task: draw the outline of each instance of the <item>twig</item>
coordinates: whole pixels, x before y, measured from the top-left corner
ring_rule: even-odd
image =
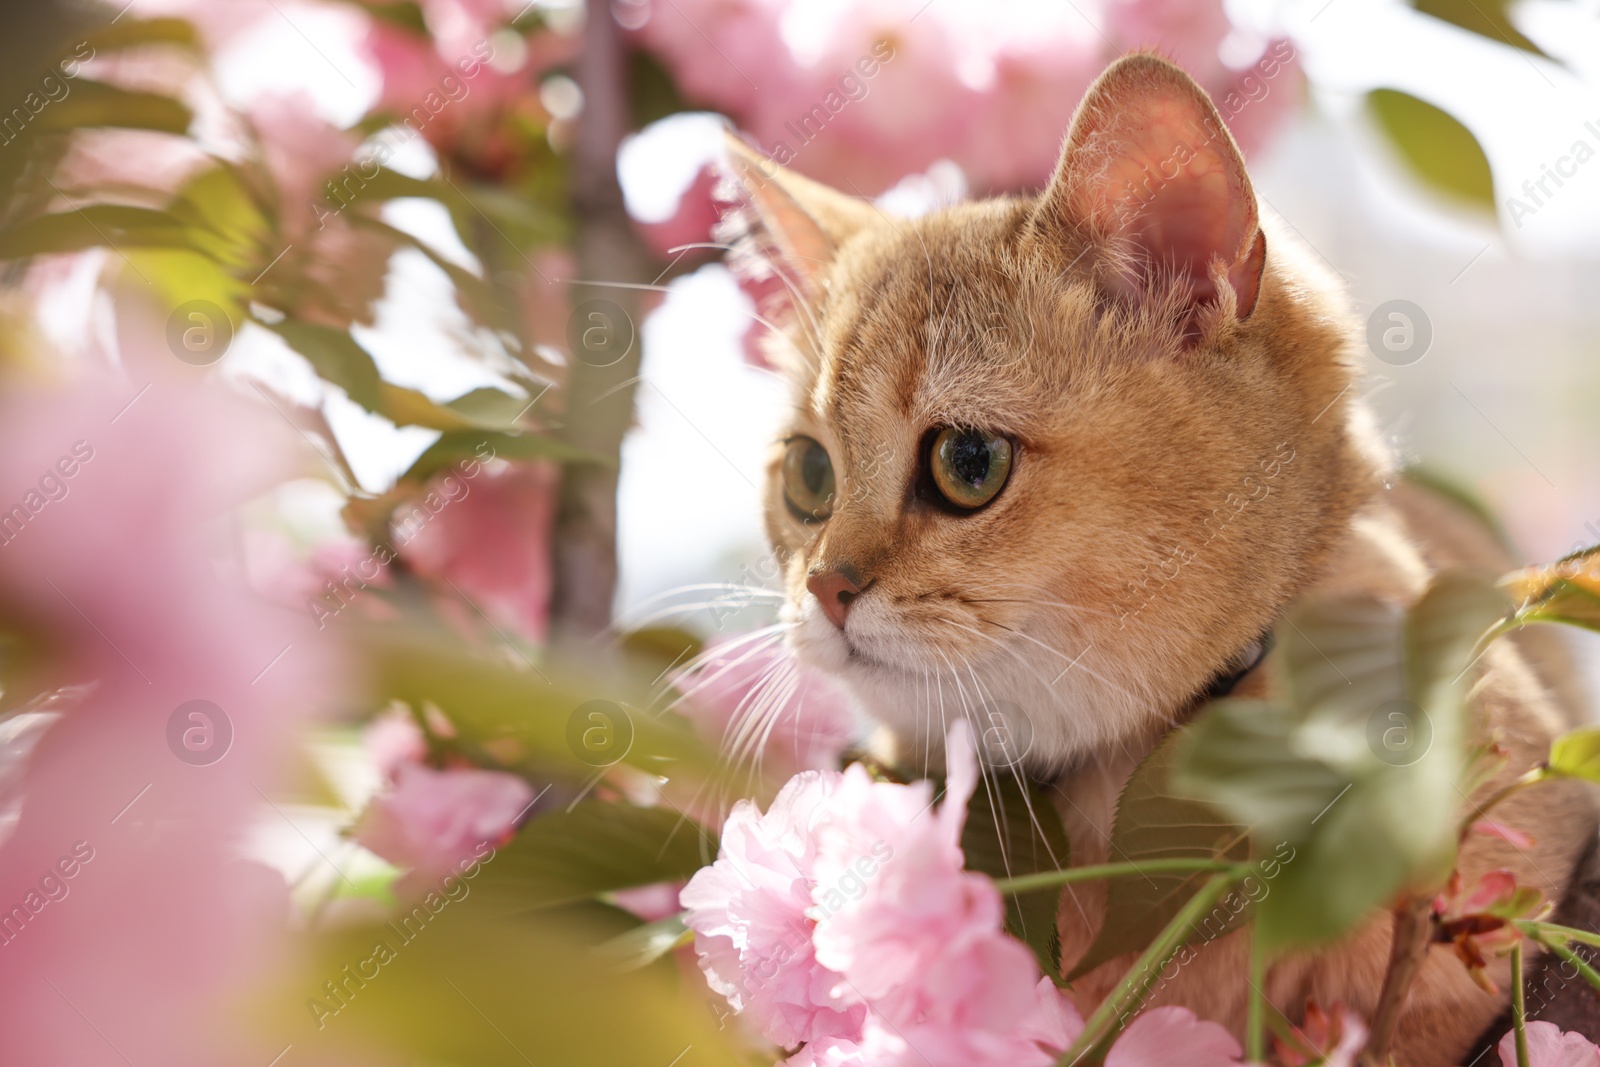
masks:
[[[1361,1062],[1369,1067],[1376,1067],[1386,1061],[1402,1010],[1411,986],[1424,961],[1433,933],[1431,899],[1420,896],[1403,902],[1394,910],[1393,937],[1388,968],[1377,1006],[1371,1018],[1369,1039]]]
[[[612,331],[627,331],[632,343],[615,361],[588,359],[583,352],[570,353],[563,436],[568,442],[602,458],[604,462],[565,465],[552,548],[554,567],[551,618],[553,637],[581,642],[609,627],[617,576],[616,543],[617,460],[632,418],[640,355],[638,290],[573,283],[571,298],[573,308],[602,297],[622,312],[620,321],[605,324]],[[585,105],[576,131],[571,172],[572,205],[577,221],[576,258],[579,279],[608,282],[644,281],[644,257],[625,210],[616,170],[617,149],[630,124],[626,53],[619,27],[608,4],[590,4],[587,12],[576,73]]]

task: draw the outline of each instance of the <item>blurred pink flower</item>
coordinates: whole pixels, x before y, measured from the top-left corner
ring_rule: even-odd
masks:
[[[680,896],[688,927],[696,932],[695,948],[709,985],[765,1037],[784,1047],[834,1037],[854,1038],[860,1034],[867,1007],[840,985],[839,976],[816,963],[812,943],[813,921],[805,914],[812,901],[808,883],[817,853],[814,832],[842,778],[836,771],[808,771],[792,778],[763,815],[749,800],[737,805],[723,827],[717,861],[693,875]]]
[[[492,168],[504,162],[500,119],[521,102],[537,108],[537,80],[546,71],[573,58],[577,40],[545,29],[527,34],[528,22],[514,27],[508,35],[496,36],[517,14],[494,0],[427,0],[421,5],[428,32],[424,35],[377,17],[369,22],[364,49],[381,79],[377,109],[389,111],[443,154],[468,155],[479,165]]]
[[[215,564],[227,511],[291,472],[300,442],[265,408],[160,372],[175,361],[163,350],[122,353],[136,385],[114,381],[52,390],[12,388],[0,402],[0,592],[6,629],[36,643],[48,682],[90,683],[37,743],[22,769],[24,802],[14,831],[0,848],[0,1020],[9,1059],[41,1067],[139,1063],[194,1065],[269,1059],[278,1049],[254,1038],[226,1008],[242,983],[259,977],[283,941],[287,894],[280,877],[236,859],[238,846],[286,770],[297,725],[341,694],[329,657],[338,647],[300,612],[285,612],[222,580]]]
[[[861,195],[874,195],[943,158],[958,162],[979,191],[1038,187],[1048,179],[1073,110],[1092,79],[1120,52],[1143,45],[1173,55],[1208,89],[1246,149],[1259,145],[1299,99],[1299,80],[1286,41],[1253,41],[1230,25],[1220,0],[1112,0],[1103,13],[1022,0],[999,0],[979,6],[928,5],[917,0],[681,0],[652,4],[638,37],[668,66],[686,96],[730,114],[777,161]]]
[[[1296,52],[1289,40],[1255,38],[1231,24],[1220,0],[1111,0],[1106,6],[1106,33],[1120,50],[1152,48],[1184,67],[1209,93],[1236,140],[1247,154],[1263,145],[1301,101],[1304,89]]]
[[[555,513],[558,471],[546,462],[483,465],[471,479],[452,472],[429,484],[447,502],[407,538],[401,530],[394,539],[400,555],[420,576],[442,583],[444,596],[468,600],[472,618],[481,610],[494,626],[509,627],[525,639],[539,642],[545,634],[552,583],[550,536]],[[455,491],[443,483],[454,478]]]
[[[848,695],[831,680],[800,663],[782,643],[762,644],[736,640],[710,643],[700,664],[676,680],[686,697],[676,708],[708,743],[718,745],[732,759],[756,758],[772,777],[782,781],[803,770],[837,770],[841,755],[857,735],[857,721]]]
[[[399,884],[401,894],[410,893],[455,872],[458,864],[485,846],[498,846],[508,840],[536,797],[531,786],[521,777],[505,772],[467,768],[435,769],[419,763],[401,762],[393,770],[391,788],[375,796],[357,827],[356,840],[373,852],[408,871]]]
[[[1241,1046],[1226,1029],[1216,1023],[1200,1020],[1187,1008],[1168,1006],[1146,1011],[1137,1017],[1116,1041],[1105,1058],[1105,1067],[1236,1067],[1242,1052]]]
[[[1596,1067],[1600,1062],[1600,1048],[1583,1036],[1575,1032],[1563,1032],[1555,1024],[1539,1021],[1526,1023],[1529,1067]],[[1515,1045],[1515,1032],[1511,1031],[1504,1036],[1497,1047],[1503,1067],[1517,1067],[1518,1061]]]
[[[1310,1064],[1325,1067],[1353,1067],[1367,1040],[1368,1030],[1359,1016],[1337,1004],[1325,1011],[1316,1001],[1308,1003],[1304,1020],[1295,1029],[1291,1039],[1274,1037],[1276,1060],[1285,1067],[1305,1067]]]
[[[395,709],[377,716],[367,726],[362,735],[363,746],[382,780],[386,782],[394,782],[403,766],[420,763],[427,757],[427,744],[425,736],[410,713],[404,710]]]
[[[609,895],[612,903],[646,922],[654,922],[677,914],[682,910],[678,900],[685,883],[677,882],[665,882],[650,885],[614,891]]]
[[[276,188],[281,229],[290,239],[306,234],[326,214],[336,209],[338,203],[325,196],[325,186],[352,158],[359,139],[349,132],[332,126],[317,114],[314,101],[304,90],[292,93],[260,96],[253,104],[247,116],[258,137],[264,163]]]

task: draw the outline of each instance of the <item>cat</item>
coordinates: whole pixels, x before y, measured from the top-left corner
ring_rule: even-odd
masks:
[[[1117,795],[1135,764],[1223,678],[1238,696],[1270,696],[1260,641],[1297,599],[1333,592],[1412,601],[1438,569],[1464,562],[1506,569],[1512,563],[1463,509],[1397,478],[1367,412],[1355,399],[1357,333],[1339,287],[1279,220],[1260,209],[1240,152],[1205,92],[1174,63],[1140,52],[1114,62],[1087,92],[1072,121],[1052,179],[1042,193],[969,202],[905,220],[783,168],[731,137],[729,165],[742,206],[732,218],[734,268],[780,277],[789,295],[769,355],[790,385],[790,413],[768,460],[764,520],[783,573],[788,639],[797,658],[843,681],[903,762],[935,761],[950,718],[996,705],[1029,709],[1028,773],[1051,782],[1077,864],[1105,862]],[[1473,709],[1512,752],[1504,782],[1536,762],[1576,713],[1552,696],[1560,655],[1541,639],[1496,644],[1484,658]],[[1558,900],[1595,829],[1593,799],[1578,785],[1514,797],[1495,816],[1536,838],[1526,851],[1489,837],[1470,837],[1460,859],[1466,878],[1502,865]],[[1447,946],[1432,947],[1397,1028],[1400,1064],[1455,1064],[1508,1002],[1477,987]],[[1329,951],[1281,961],[1267,975],[1269,1000],[1295,1020],[1309,999],[1371,1015],[1387,965],[1391,923],[1384,913]],[[1156,998],[1243,1032],[1247,941],[1237,932],[1204,944]],[[1089,947],[1103,911],[1103,884],[1065,892],[1058,918],[1066,969]],[[1128,969],[1123,957],[1073,983],[1086,1015]],[[1501,959],[1488,972],[1504,991],[1508,965]]]

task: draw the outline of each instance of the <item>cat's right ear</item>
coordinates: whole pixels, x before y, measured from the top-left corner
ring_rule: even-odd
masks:
[[[1119,59],[1090,87],[1074,118],[1055,176],[1037,207],[1036,221],[1047,233],[1070,235],[1072,245],[1087,244],[1102,287],[1113,296],[1137,303],[1158,292],[1176,294],[1185,305],[1191,338],[1202,311],[1211,307],[1241,321],[1251,316],[1259,295],[1266,250],[1255,197],[1239,149],[1205,91],[1179,67],[1155,55],[1138,53]]]
[[[802,299],[810,301],[822,295],[823,279],[838,250],[850,236],[877,221],[874,210],[866,201],[845,195],[783,167],[755,150],[729,130],[725,139],[724,176],[732,183],[732,199],[741,205],[732,235],[746,252],[757,255],[782,274]]]

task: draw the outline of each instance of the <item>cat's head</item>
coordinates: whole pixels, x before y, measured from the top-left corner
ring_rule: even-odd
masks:
[[[791,644],[801,658],[843,679],[872,715],[914,746],[965,713],[983,731],[998,710],[1037,766],[1060,766],[1166,722],[1271,623],[1375,485],[1374,468],[1349,431],[1351,371],[1341,299],[1269,221],[1266,231],[1240,153],[1204,92],[1179,68],[1150,54],[1120,59],[1090,88],[1072,123],[1052,182],[1038,197],[982,200],[903,220],[785,170],[737,144],[730,154],[745,197],[747,238],[785,279],[792,299],[771,353],[792,384],[792,405],[768,462],[765,520],[784,573]]]

